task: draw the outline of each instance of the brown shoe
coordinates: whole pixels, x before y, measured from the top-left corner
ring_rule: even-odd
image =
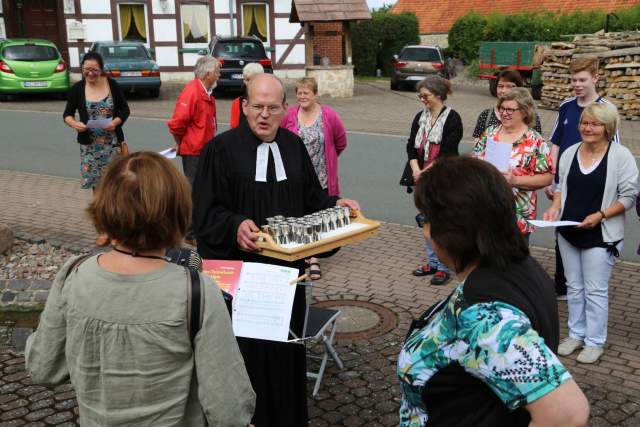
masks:
[[[110,240],[107,234],[102,233],[98,235],[97,239],[96,237],[95,245],[100,247],[107,246],[110,242]]]

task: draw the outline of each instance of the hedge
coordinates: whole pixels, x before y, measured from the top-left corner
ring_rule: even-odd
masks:
[[[495,13],[486,16],[482,16],[473,11],[456,20],[448,33],[449,51],[468,63],[478,58],[479,45],[483,41],[558,41],[563,39],[563,35],[594,33],[604,28],[606,12],[599,10],[584,12],[579,11],[568,14],[562,14],[550,12],[524,12],[512,15],[506,15]],[[630,8],[615,11],[616,17],[610,17],[609,31],[627,31],[640,29],[640,4]]]
[[[384,10],[372,12],[372,19],[367,21],[361,21],[352,25],[353,61],[355,75],[375,75],[377,68],[381,69],[383,75],[388,76],[392,73],[392,56],[399,53],[404,45],[419,43],[419,27],[416,15],[412,13],[390,14]]]

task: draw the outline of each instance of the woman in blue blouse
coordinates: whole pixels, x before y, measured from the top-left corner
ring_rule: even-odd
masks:
[[[517,227],[511,189],[499,171],[486,162],[468,157],[453,157],[441,160],[421,176],[416,189],[416,205],[426,219],[423,229],[439,259],[455,272],[461,283],[448,298],[432,307],[413,323],[398,359],[398,374],[403,394],[400,415],[400,426],[575,426],[586,425],[589,411],[585,396],[555,355],[559,339],[558,313],[553,283],[543,269],[529,254],[529,250]]]

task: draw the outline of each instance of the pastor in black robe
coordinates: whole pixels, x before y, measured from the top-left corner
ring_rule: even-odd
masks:
[[[329,196],[322,189],[306,148],[298,136],[283,128],[279,129],[275,139],[279,149],[287,178],[277,183],[273,154],[269,151],[266,182],[256,182],[256,149],[262,142],[251,131],[245,120],[239,127],[216,136],[205,148],[200,157],[198,169],[193,186],[194,213],[193,220],[199,254],[205,259],[225,259],[283,265],[304,270],[304,260],[292,263],[239,250],[236,239],[238,226],[246,219],[252,219],[258,227],[266,223],[265,219],[272,216],[299,217],[335,205],[338,198]],[[307,425],[306,382],[306,353],[303,345],[244,338],[237,338],[257,399],[253,423],[258,427],[298,427]],[[302,331],[305,308],[304,287],[298,286],[294,301],[291,324],[292,330],[299,336]]]

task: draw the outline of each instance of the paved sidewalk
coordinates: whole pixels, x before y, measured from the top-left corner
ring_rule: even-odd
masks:
[[[340,307],[356,304],[380,307],[377,312],[392,312],[391,330],[366,338],[338,339],[337,349],[345,364],[345,369],[340,371],[330,364],[318,396],[309,400],[311,426],[390,426],[398,423],[399,389],[395,375],[395,361],[411,318],[420,314],[427,307],[450,293],[455,283],[440,288],[429,286],[427,279],[413,277],[409,272],[421,261],[423,239],[418,228],[384,223],[378,237],[344,248],[335,257],[322,261],[323,278],[314,289],[314,298],[323,304]],[[640,264],[621,262],[615,267],[610,286],[609,338],[605,353],[600,362],[593,366],[576,364],[575,356],[562,359],[589,398],[591,405],[591,426],[640,426],[640,288]],[[83,250],[91,249],[94,234],[83,212],[91,194],[79,189],[79,182],[75,180],[5,171],[0,171],[0,222],[7,223],[25,237],[35,237]],[[0,348],[0,427],[24,425],[28,422],[41,422],[33,425],[51,425],[75,415],[73,393],[67,385],[57,389],[34,387],[25,373],[21,357]],[[551,274],[553,269],[553,254],[550,250],[535,248],[533,254]],[[566,336],[566,304],[560,303],[562,337]]]

